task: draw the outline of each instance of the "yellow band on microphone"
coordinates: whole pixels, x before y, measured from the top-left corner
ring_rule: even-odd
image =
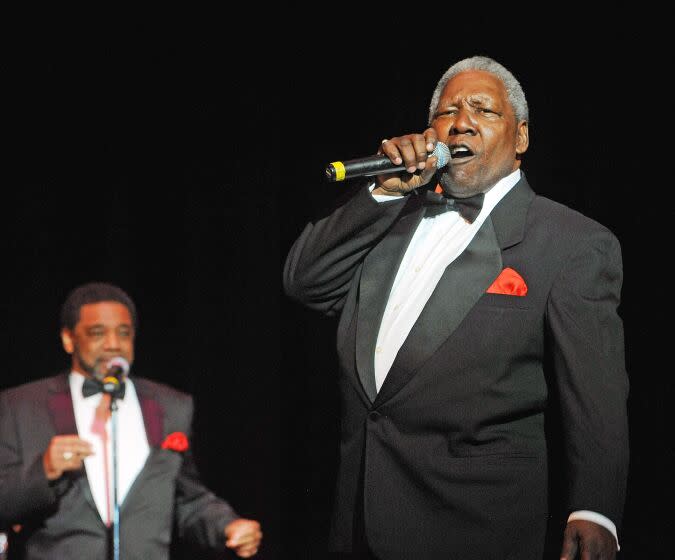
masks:
[[[345,167],[343,163],[339,161],[335,162],[333,162],[330,164],[335,170],[335,181],[341,181],[345,179]]]

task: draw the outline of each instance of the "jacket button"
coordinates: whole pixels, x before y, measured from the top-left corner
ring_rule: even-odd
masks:
[[[371,411],[369,414],[369,419],[373,421],[374,421],[378,420],[380,416],[381,416],[379,412],[375,411]]]

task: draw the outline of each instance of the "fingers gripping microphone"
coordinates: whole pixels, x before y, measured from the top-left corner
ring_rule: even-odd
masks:
[[[106,363],[106,374],[102,382],[103,386],[103,392],[113,395],[119,393],[124,380],[128,374],[130,367],[129,363],[123,357],[115,357]]]
[[[330,163],[326,168],[325,172],[328,180],[332,182],[336,182],[351,178],[389,173],[406,170],[405,165],[397,165],[391,162],[388,156],[378,154],[378,155],[341,162],[339,161]],[[450,151],[446,144],[438,142],[433,152],[427,155],[429,157],[434,156],[438,158],[437,169],[446,166],[450,159]]]

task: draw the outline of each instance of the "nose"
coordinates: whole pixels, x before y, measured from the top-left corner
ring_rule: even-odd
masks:
[[[119,350],[121,346],[120,339],[118,333],[111,329],[111,330],[107,332],[105,338],[104,342],[104,346],[105,350]]]
[[[472,112],[468,107],[460,107],[451,126],[450,135],[456,135],[463,134],[474,135],[476,132],[476,128]]]

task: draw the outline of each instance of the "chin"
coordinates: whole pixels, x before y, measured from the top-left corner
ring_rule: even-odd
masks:
[[[440,184],[445,192],[457,197],[467,197],[484,191],[484,188],[482,184],[471,178],[465,177],[460,178],[451,176],[445,172],[440,178]]]

